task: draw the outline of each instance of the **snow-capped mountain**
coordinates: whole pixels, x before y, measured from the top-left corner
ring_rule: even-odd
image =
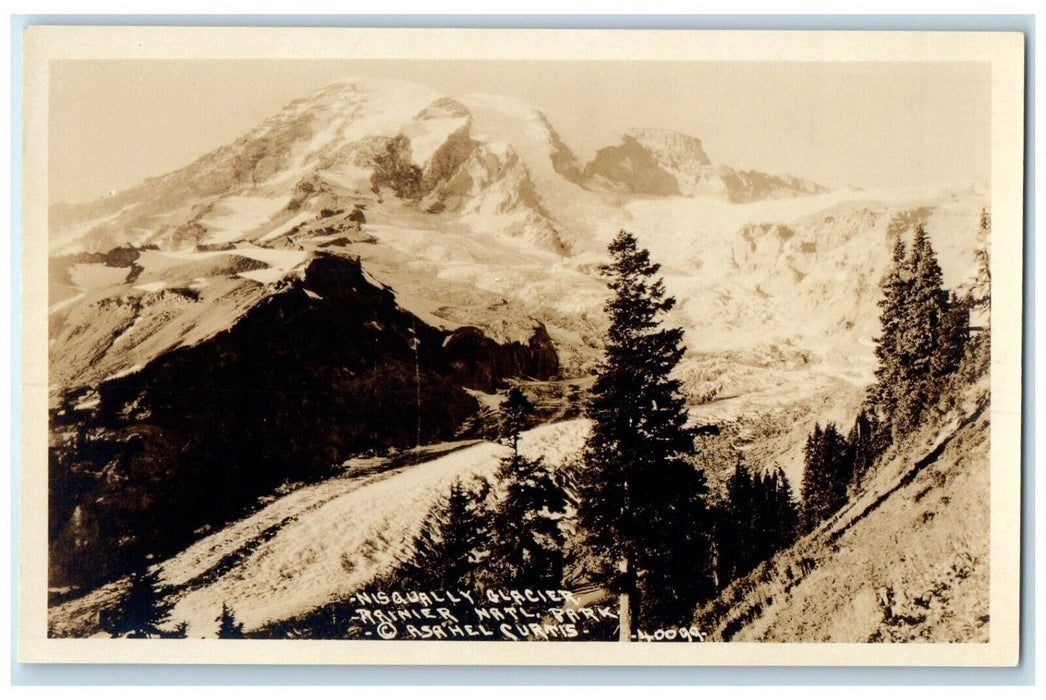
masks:
[[[52,206],[49,319],[53,442],[70,455],[69,483],[53,484],[55,494],[82,488],[51,521],[58,581],[77,583],[75,542],[110,552],[105,575],[122,572],[141,542],[105,539],[112,517],[139,524],[159,522],[156,507],[177,514],[183,485],[217,479],[197,466],[218,459],[238,497],[214,495],[203,518],[158,532],[165,556],[192,542],[203,525],[234,516],[281,482],[321,472],[358,452],[459,437],[506,378],[582,380],[599,360],[607,290],[598,272],[608,242],[619,229],[628,229],[661,265],[667,289],[679,302],[668,321],[684,328],[688,353],[679,370],[695,422],[731,426],[733,448],[758,454],[758,464],[780,464],[798,484],[803,436],[816,420],[851,418],[873,371],[880,280],[888,266],[893,239],[922,222],[931,236],[949,288],[970,285],[975,276],[979,215],[989,196],[979,187],[889,191],[829,190],[798,177],[741,170],[713,161],[697,136],[646,128],[606,136],[586,159],[543,111],[517,100],[487,95],[448,95],[411,83],[351,79],[294,102],[241,137],[182,168],[95,203]],[[230,458],[220,430],[251,436],[251,463]],[[439,389],[426,399],[439,417],[417,427],[422,384]],[[148,498],[119,486],[128,473],[159,490]],[[268,391],[267,403],[236,397],[258,385]],[[378,401],[384,421],[354,421]],[[90,455],[68,448],[85,440],[104,445]],[[93,470],[107,475],[97,486],[76,481]],[[124,455],[107,471],[110,452]]]
[[[543,112],[519,101],[486,95],[448,96],[412,83],[363,79],[338,83],[292,103],[231,144],[207,154],[183,168],[106,199],[82,205],[57,205],[51,209],[51,245],[54,255],[105,254],[118,246],[156,247],[156,265],[124,278],[149,295],[181,274],[190,286],[209,274],[188,277],[168,263],[171,256],[202,255],[236,247],[237,264],[266,268],[265,272],[238,271],[234,277],[268,285],[297,268],[311,248],[330,247],[363,257],[367,270],[423,312],[434,309],[442,325],[506,326],[503,317],[494,322],[483,309],[507,296],[520,302],[506,311],[539,316],[564,333],[590,335],[591,327],[578,327],[576,319],[598,315],[602,289],[591,273],[607,239],[620,227],[635,231],[677,281],[681,305],[694,311],[684,325],[709,326],[715,336],[759,324],[779,326],[779,311],[807,313],[818,327],[869,306],[889,250],[885,234],[912,212],[940,221],[941,244],[965,252],[985,195],[979,191],[941,199],[937,194],[834,192],[796,177],[737,170],[711,161],[698,138],[665,130],[637,129],[607,140],[588,163],[582,162]],[[63,274],[53,282],[51,304],[71,315],[98,290],[119,282],[118,266],[99,271],[85,260],[68,258],[74,279]],[[808,313],[818,298],[829,299],[839,314]],[[708,344],[708,337],[691,347],[695,352],[731,346],[732,338]],[[793,329],[779,339],[808,336],[811,329],[790,319]],[[965,278],[969,260],[964,258],[946,271]],[[357,206],[366,209],[364,229],[351,219]],[[265,291],[242,289],[246,304]],[[858,329],[866,341],[873,331],[866,322]],[[701,289],[715,289],[712,299],[701,299]],[[814,294],[798,305],[806,287]]]
[[[713,166],[697,138],[669,131],[637,128],[599,151],[590,163],[580,162],[542,111],[514,100],[483,95],[448,97],[410,83],[359,80],[331,85],[306,99],[297,100],[231,144],[207,154],[186,167],[109,198],[80,206],[59,205],[52,212],[51,249],[101,251],[124,244],[156,244],[167,250],[242,240],[275,240],[303,221],[304,211],[317,211],[347,198],[374,201],[387,189],[400,198],[419,201],[422,212],[453,212],[485,228],[522,236],[559,252],[565,252],[556,220],[543,201],[553,190],[600,189],[650,195],[720,195],[736,201],[821,193],[826,189],[796,178],[738,171],[724,165]]]

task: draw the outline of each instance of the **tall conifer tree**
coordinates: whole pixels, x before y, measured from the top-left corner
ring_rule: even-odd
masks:
[[[876,343],[875,352],[879,364],[875,372],[877,380],[869,392],[869,397],[885,416],[893,416],[897,402],[897,390],[903,380],[904,372],[900,355],[900,342],[909,286],[905,265],[906,251],[903,241],[898,234],[894,244],[891,267],[882,283],[883,296],[878,303],[880,310],[881,333]]]
[[[911,281],[910,290],[905,306],[901,339],[901,358],[907,378],[913,380],[928,376],[931,368],[931,358],[937,350],[940,327],[947,308],[947,293],[942,287],[943,275],[923,225],[917,225],[907,266]]]
[[[587,560],[593,576],[619,596],[620,640],[630,641],[634,629],[686,621],[712,581],[705,501],[707,486],[703,475],[686,460],[694,450],[694,431],[687,426],[688,415],[679,382],[670,376],[685,352],[680,328],[661,328],[663,315],[674,307],[674,299],[666,296],[663,281],[655,277],[659,268],[631,234],[621,230],[609,247],[613,262],[602,267],[613,295],[604,307],[610,319],[603,361],[592,389],[588,412],[593,424],[585,449],[584,467],[579,477],[578,523],[591,555]]]

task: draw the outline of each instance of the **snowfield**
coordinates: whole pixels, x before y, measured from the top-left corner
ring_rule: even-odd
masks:
[[[212,637],[216,634],[215,619],[227,602],[248,630],[301,614],[356,591],[401,561],[431,506],[457,480],[480,476],[491,478],[500,458],[508,454],[507,446],[482,441],[422,463],[362,477],[349,474],[295,490],[248,517],[202,539],[161,565],[163,579],[178,590],[171,622],[187,621],[189,638]],[[587,433],[588,421],[574,420],[539,427],[523,433],[519,449],[530,458],[543,457],[551,466],[560,466],[579,453]],[[107,586],[89,595],[52,609],[50,623],[57,628],[79,623],[115,598],[115,586]]]

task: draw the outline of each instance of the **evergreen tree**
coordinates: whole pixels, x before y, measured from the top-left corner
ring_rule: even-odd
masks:
[[[951,293],[945,308],[938,334],[936,351],[932,357],[930,365],[932,376],[941,377],[953,373],[959,368],[969,336],[969,323],[970,301]]]
[[[971,294],[970,304],[975,310],[988,310],[990,305],[991,285],[990,256],[991,224],[991,218],[987,209],[982,209],[979,228],[979,240],[975,252],[977,263],[977,272]]]
[[[881,331],[874,350],[879,363],[875,373],[877,380],[868,393],[870,402],[886,416],[892,416],[896,408],[899,387],[903,384],[905,373],[900,352],[900,342],[909,288],[909,284],[905,270],[906,249],[899,235],[895,240],[891,266],[881,286],[883,295],[879,302]]]
[[[733,473],[727,483],[727,496],[718,541],[719,569],[722,586],[748,571],[748,563],[751,559],[751,537],[753,484],[752,476],[739,457]]]
[[[541,459],[531,460],[516,454],[502,460],[498,474],[499,482],[505,485],[505,495],[493,516],[490,554],[487,564],[488,576],[496,585],[519,589],[557,588],[561,585],[564,561],[564,536],[559,523],[565,512],[567,502],[565,492]]]
[[[166,600],[166,589],[161,585],[158,570],[141,569],[132,574],[128,590],[116,607],[103,611],[101,619],[103,629],[114,638],[124,637],[131,638],[151,638],[173,636],[161,627],[170,622],[170,614],[175,602]]]
[[[847,436],[848,460],[852,467],[851,481],[849,490],[853,495],[858,491],[862,480],[876,457],[881,453],[884,447],[881,443],[878,422],[874,413],[862,409],[858,414],[850,431]]]
[[[518,456],[518,443],[521,432],[527,427],[527,421],[534,411],[534,407],[518,387],[514,386],[509,389],[506,399],[500,406],[501,437],[507,441],[514,454]]]
[[[847,500],[848,488],[852,479],[853,467],[849,459],[849,446],[834,424],[829,422],[823,429],[817,424],[807,441],[804,453],[804,468],[802,488],[803,504],[803,531],[809,531],[841,507]]]
[[[487,501],[490,487],[486,480],[480,478],[467,485],[459,480],[453,483],[447,496],[441,499],[431,508],[411,545],[410,557],[397,574],[401,583],[418,588],[452,589],[457,588],[473,589],[477,580],[477,572],[487,555],[487,543],[490,531]]]
[[[954,372],[959,366],[968,337],[968,302],[948,293],[943,287],[942,272],[924,226],[918,224],[908,256],[899,238],[895,245],[892,265],[882,284],[883,297],[880,302],[882,331],[875,348],[878,365],[876,372],[877,381],[869,391],[869,404],[882,418],[889,428],[883,435],[907,431],[918,422],[925,407],[935,402],[941,385],[934,380]]]
[[[611,322],[588,409],[593,425],[584,451],[584,467],[579,477],[578,521],[582,536],[591,554],[586,562],[592,576],[619,596],[620,640],[631,640],[634,615],[641,628],[688,621],[697,602],[707,593],[712,579],[704,478],[686,459],[694,450],[694,432],[686,426],[688,415],[678,381],[669,376],[684,354],[681,329],[660,327],[662,317],[676,302],[665,294],[663,280],[654,278],[659,268],[630,234],[622,230],[609,247],[613,262],[602,267],[613,295],[605,307]]]
[[[911,383],[929,375],[931,370],[931,358],[937,351],[939,332],[947,307],[947,294],[942,285],[942,273],[924,227],[917,225],[907,267],[911,284],[904,311],[900,341],[900,356],[905,376]]]
[[[570,387],[566,398],[567,406],[565,412],[565,418],[572,418],[581,415],[584,409],[584,400],[579,386],[575,384]]]
[[[501,461],[496,477],[506,492],[491,518],[491,547],[485,573],[494,585],[520,589],[558,588],[561,584],[564,559],[564,538],[559,522],[565,513],[567,503],[566,492],[540,458],[532,460],[520,455],[518,448],[520,433],[534,408],[518,388],[513,387],[501,407],[503,436],[512,448],[512,453]]]
[[[175,625],[175,629],[171,632],[162,632],[161,635],[164,638],[168,638],[175,639],[173,638],[182,639],[187,638],[188,634],[188,623],[183,620]]]
[[[963,341],[959,335],[965,332],[959,311],[952,317],[949,329],[945,329],[945,319],[950,315],[948,293],[943,287],[943,276],[934,252],[924,228],[920,225],[916,229],[911,252],[906,266],[911,277],[911,290],[904,309],[900,342],[900,361],[904,372],[903,379],[898,385],[898,404],[891,418],[892,432],[896,435],[910,431],[919,422],[926,407],[937,402],[941,384],[932,380],[957,367],[956,356],[961,356]],[[946,339],[941,334],[946,330],[952,336]]]
[[[215,620],[218,624],[218,639],[240,639],[244,638],[244,625],[236,620],[233,610],[225,603],[223,603],[221,613]]]
[[[773,499],[775,514],[774,520],[777,524],[775,546],[775,551],[786,548],[794,543],[799,531],[800,515],[798,505],[794,497],[793,490],[784,471],[778,467],[774,472],[773,479],[774,495]]]

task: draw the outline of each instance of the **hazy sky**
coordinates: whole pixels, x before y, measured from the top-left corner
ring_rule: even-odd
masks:
[[[560,129],[569,140],[570,130],[591,125],[593,131],[619,131],[635,126],[670,128],[699,137],[713,162],[776,173],[789,172],[831,186],[857,185],[865,188],[990,179],[990,75],[988,63],[747,63],[689,62],[395,61],[101,60],[97,61],[53,61],[50,68],[49,193],[52,202],[90,200],[180,167],[206,152],[231,141],[291,101],[335,81],[354,76],[389,77],[426,84],[452,95],[476,92],[508,95],[524,100],[573,126]]]

